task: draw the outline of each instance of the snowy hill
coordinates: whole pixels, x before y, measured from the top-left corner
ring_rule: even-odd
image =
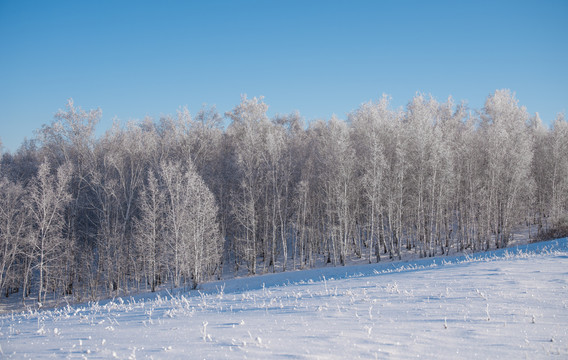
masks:
[[[154,358],[249,358],[253,359],[278,358],[322,359],[371,358],[429,358],[444,359],[467,358],[568,358],[568,239],[563,239],[482,254],[428,259],[411,262],[328,268],[267,275],[204,284],[200,291],[155,294],[80,305],[51,310],[4,314],[0,316],[0,354],[5,358]]]

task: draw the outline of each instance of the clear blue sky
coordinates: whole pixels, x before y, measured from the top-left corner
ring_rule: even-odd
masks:
[[[6,150],[15,151],[26,137],[34,137],[34,131],[53,119],[53,115],[71,96],[84,109],[99,107],[104,111],[99,133],[109,128],[115,116],[122,121],[175,113],[180,106],[188,106],[193,115],[205,104],[215,104],[220,112],[226,112],[239,103],[241,94],[246,93],[249,97],[263,95],[269,106],[269,115],[298,111],[307,119],[328,118],[334,113],[341,117],[364,102],[377,99],[384,93],[391,95],[395,106],[403,106],[418,92],[430,93],[442,102],[450,94],[457,100],[467,100],[471,108],[480,108],[487,96],[496,89],[510,88],[530,113],[539,112],[545,122],[551,122],[557,113],[568,110],[568,1],[272,1],[50,1],[0,0],[0,137]]]

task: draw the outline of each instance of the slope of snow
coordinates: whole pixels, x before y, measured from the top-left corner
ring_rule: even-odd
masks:
[[[320,269],[268,275],[204,284],[200,291],[154,294],[47,310],[0,315],[0,356],[10,359],[34,358],[212,358],[251,358],[343,359],[348,358],[430,358],[443,359],[466,358],[568,358],[568,245],[566,239],[475,255],[428,259],[411,262]]]

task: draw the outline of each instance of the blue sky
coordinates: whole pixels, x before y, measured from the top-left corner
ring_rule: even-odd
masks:
[[[0,137],[6,150],[15,151],[26,137],[32,139],[35,130],[53,119],[53,115],[71,96],[84,109],[101,107],[103,114],[98,133],[110,128],[114,117],[123,121],[172,114],[181,106],[187,106],[194,115],[204,103],[215,105],[222,114],[239,103],[241,93],[250,97],[264,95],[271,115],[298,111],[307,119],[328,118],[335,113],[341,118],[364,102],[377,99],[384,93],[392,96],[394,106],[403,106],[418,92],[430,93],[442,102],[451,94],[456,100],[466,100],[471,108],[481,108],[487,95],[497,89],[510,88],[530,113],[539,112],[544,122],[551,122],[557,113],[568,110],[568,1],[222,1],[0,1]]]

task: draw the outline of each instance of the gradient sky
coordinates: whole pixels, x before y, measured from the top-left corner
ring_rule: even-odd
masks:
[[[83,109],[102,108],[103,115],[98,134],[110,127],[115,117],[123,121],[173,114],[182,106],[188,106],[193,115],[205,104],[215,105],[221,113],[233,109],[245,92],[249,97],[264,95],[271,115],[298,111],[307,119],[328,118],[333,114],[343,117],[364,102],[377,99],[384,93],[391,95],[394,107],[403,106],[418,92],[429,93],[442,102],[451,94],[457,101],[466,100],[471,108],[481,108],[486,97],[497,89],[510,88],[530,113],[539,112],[544,122],[549,123],[568,108],[568,1],[245,1],[0,1],[0,138],[6,151],[15,151],[26,137],[32,139],[35,130],[52,121],[53,115],[70,97]]]

